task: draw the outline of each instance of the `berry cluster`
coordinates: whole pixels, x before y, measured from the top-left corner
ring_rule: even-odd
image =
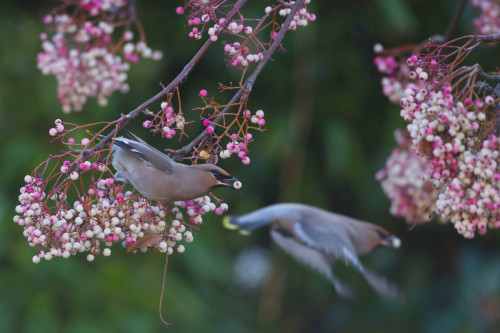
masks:
[[[423,216],[428,216],[432,207],[441,220],[452,222],[460,234],[471,239],[476,233],[484,234],[488,228],[500,228],[499,200],[500,186],[500,157],[498,152],[499,110],[498,92],[486,83],[481,81],[489,78],[477,64],[469,67],[461,64],[463,60],[479,44],[468,36],[442,44],[432,41],[427,45],[424,53],[411,55],[403,61],[401,49],[385,51],[381,45],[374,46],[377,56],[375,63],[380,71],[388,76],[383,79],[384,92],[392,101],[400,94],[401,109],[400,114],[406,122],[410,143],[399,140],[401,147],[395,150],[387,163],[386,169],[379,172],[378,176],[385,191],[392,200],[391,213],[403,216],[416,201],[412,202],[404,189],[406,185],[404,178],[412,180],[411,175],[403,173],[418,155],[425,159],[420,168],[413,171],[420,181],[412,182],[411,193],[423,194],[421,206],[427,210]],[[416,223],[425,220],[414,214]],[[423,49],[420,45],[413,49]],[[456,44],[464,42],[461,46]]]
[[[186,121],[181,111],[175,113],[173,108],[170,102],[166,101],[161,103],[161,110],[156,113],[148,112],[148,114],[154,116],[153,120],[147,120],[142,123],[144,128],[151,128],[154,133],[160,133],[163,137],[167,139],[171,139],[175,136],[177,132],[183,133],[184,127],[186,125]]]
[[[158,60],[162,58],[162,52],[151,50],[143,40],[134,41],[134,33],[128,29],[119,30],[120,24],[114,22],[108,11],[128,11],[127,1],[119,0],[97,1],[83,0],[67,2],[54,13],[44,17],[43,21],[46,27],[46,31],[40,35],[43,51],[38,54],[37,59],[38,67],[44,75],[54,75],[58,82],[58,97],[62,105],[63,112],[67,113],[73,110],[80,111],[89,97],[96,97],[99,105],[104,106],[114,91],[128,92],[129,88],[127,81],[127,73],[130,67],[130,63],[136,63],[140,57]],[[74,16],[66,13],[74,5],[79,8]],[[116,35],[120,37],[115,41]]]
[[[45,190],[48,182],[39,175],[35,176],[27,175],[25,179],[25,185],[20,189],[19,204],[16,208],[15,222],[24,228],[24,235],[31,247],[40,247],[39,253],[33,257],[33,262],[38,263],[42,257],[48,261],[54,257],[66,258],[83,252],[88,253],[87,258],[91,262],[97,254],[110,255],[111,251],[110,247],[116,242],[134,252],[138,249],[145,253],[149,248],[157,249],[159,252],[172,254],[175,248],[180,254],[185,250],[184,245],[178,243],[184,239],[188,244],[193,241],[193,229],[197,230],[202,223],[204,215],[212,211],[219,215],[228,210],[228,205],[217,200],[214,204],[209,196],[181,202],[176,202],[171,205],[159,203],[154,204],[129,191],[125,191],[123,185],[117,185],[112,177],[94,180],[94,175],[99,174],[104,177],[107,168],[101,164],[95,168],[89,165],[88,169],[92,175],[91,185],[86,192],[80,191],[76,194],[65,192],[58,194],[51,191],[48,196]],[[73,171],[66,178],[65,188],[78,187],[76,180],[86,172],[81,167],[79,172]],[[75,199],[70,206],[68,197],[74,195]]]
[[[237,128],[237,133],[228,134],[228,130],[231,125],[229,127],[225,127],[224,135],[231,140],[226,144],[225,149],[221,144],[216,145],[214,151],[215,153],[219,152],[219,156],[223,159],[230,158],[234,153],[241,159],[242,163],[246,165],[250,164],[250,159],[247,155],[249,154],[248,144],[253,141],[253,135],[247,131],[251,129],[262,131],[262,127],[265,125],[264,112],[261,110],[257,110],[253,116],[251,110],[245,110],[240,117],[242,120],[238,121],[235,127]],[[203,120],[203,123],[206,127],[205,132],[208,134],[213,135],[215,131],[214,124],[209,120],[216,117],[216,112],[207,118]],[[202,158],[209,157],[206,151],[202,151]],[[219,136],[217,142],[221,141],[223,136]],[[251,124],[257,125],[259,127],[252,126]],[[234,120],[237,121],[238,117]]]
[[[215,42],[219,39],[221,34],[226,34],[236,36],[242,39],[237,42],[224,42],[224,51],[228,57],[228,64],[232,66],[245,68],[251,63],[255,63],[262,60],[266,47],[275,39],[280,28],[280,24],[275,23],[274,15],[285,17],[291,13],[291,3],[282,2],[275,6],[268,6],[264,8],[265,16],[259,19],[244,18],[241,16],[228,22],[218,8],[223,1],[214,1],[210,2],[194,0],[195,1],[187,1],[186,7],[176,7],[176,13],[180,15],[184,14],[185,9],[189,7],[190,11],[188,18],[188,25],[191,29],[188,34],[190,38],[197,39],[202,39],[204,31],[208,34],[211,40]],[[306,27],[308,23],[316,20],[316,15],[308,12],[307,7],[311,0],[306,0],[304,6],[298,10],[289,26],[289,30],[293,31],[301,26]],[[264,40],[259,34],[265,29],[268,33]]]
[[[479,151],[475,154],[468,150],[464,152],[463,157],[457,160],[457,174],[439,195],[436,205],[436,211],[444,219],[449,219],[454,225],[458,232],[467,238],[473,238],[475,230],[482,235],[486,234],[487,228],[500,229],[500,169],[499,165],[500,157],[500,138],[491,134],[488,139],[483,142]]]
[[[393,103],[399,103],[400,99],[404,96],[404,92],[410,83],[411,84],[416,85],[423,88],[425,84],[421,81],[417,83],[412,82],[409,76],[410,68],[407,63],[403,58],[395,56],[391,54],[384,54],[384,47],[380,44],[374,44],[374,52],[378,55],[374,58],[374,62],[379,72],[386,75],[381,80],[383,94]]]
[[[430,161],[431,168],[428,177],[439,191],[439,199],[436,205],[436,211],[442,219],[452,221],[459,233],[468,238],[474,237],[474,230],[484,235],[487,227],[494,228],[500,227],[499,218],[500,168],[496,135],[498,120],[497,107],[495,98],[477,90],[475,86],[459,86],[449,81],[439,82],[438,77],[447,77],[451,66],[439,66],[437,61],[413,54],[408,60],[408,65],[413,68],[411,77],[425,80],[431,76],[433,80],[428,89],[420,89],[410,85],[405,91],[405,97],[401,99],[401,116],[409,123],[407,128],[412,140],[413,147]],[[457,82],[464,81],[459,78],[474,78],[477,74],[476,67],[466,71],[462,69],[462,76],[455,77]]]
[[[392,150],[391,154],[386,163],[385,168],[379,171],[375,177],[379,180],[385,193],[391,201],[391,206],[390,210],[391,214],[397,217],[403,217],[409,224],[420,224],[430,221],[435,208],[435,200],[438,193],[431,182],[425,179],[430,168],[429,162],[421,156],[412,148],[407,131],[396,130],[395,136],[398,146]]]
[[[479,8],[481,12],[480,16],[474,20],[474,24],[478,33],[483,34],[500,34],[500,1],[496,0],[472,0],[472,5]]]

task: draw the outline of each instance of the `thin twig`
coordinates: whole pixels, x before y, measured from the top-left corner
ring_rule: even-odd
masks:
[[[164,293],[166,278],[166,274],[168,262],[169,254],[167,253],[169,252],[165,253],[166,257],[164,269],[162,285],[162,289],[159,304],[159,315],[162,322],[168,327],[172,325],[173,324],[166,321],[165,321],[162,315],[162,304]]]
[[[467,3],[467,0],[461,0],[461,1],[455,13],[453,18],[448,27],[445,34],[444,35],[444,39],[445,41],[449,41],[449,40],[456,29],[461,18]]]

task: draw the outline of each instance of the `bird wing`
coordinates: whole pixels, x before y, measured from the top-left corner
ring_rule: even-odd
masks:
[[[341,296],[348,299],[353,298],[354,294],[351,288],[336,278],[333,274],[329,260],[321,253],[316,250],[306,246],[298,242],[293,238],[284,236],[279,232],[275,230],[271,230],[271,235],[276,244],[282,248],[286,252],[298,261],[319,273],[332,283],[337,293]]]
[[[384,278],[377,275],[364,268],[357,255],[354,246],[346,233],[341,230],[335,232],[330,228],[323,228],[320,224],[306,223],[298,221],[293,223],[293,229],[295,236],[307,245],[335,258],[343,260],[347,263],[352,265],[356,269],[363,275],[371,287],[380,295],[388,299],[397,300],[401,299],[401,293],[397,287],[389,282]]]
[[[135,155],[141,159],[148,164],[168,174],[172,173],[174,164],[175,162],[169,157],[153,147],[141,140],[137,141],[121,137],[119,137],[114,140],[114,144],[119,147]]]
[[[117,171],[114,175],[114,179],[117,181],[122,182],[129,182],[128,180],[121,172]]]
[[[296,237],[307,245],[337,259],[340,259],[353,266],[360,271],[364,269],[356,253],[354,246],[345,233],[343,233],[341,229],[339,233],[335,232],[330,228],[323,228],[320,224],[307,223],[300,221],[295,221],[293,224],[293,231]]]

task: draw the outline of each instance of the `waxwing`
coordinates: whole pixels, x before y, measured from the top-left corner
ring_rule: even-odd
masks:
[[[155,148],[125,129],[120,129],[130,138],[118,137],[114,139],[112,150],[112,165],[117,171],[114,178],[118,181],[128,182],[132,185],[145,197],[152,200],[167,202],[191,200],[206,195],[216,188],[221,187],[239,188],[241,183],[220,167],[210,164],[187,165],[176,162],[168,156]],[[105,137],[100,134],[100,138]]]
[[[354,294],[351,288],[336,278],[332,271],[331,266],[335,259],[340,259],[357,269],[365,278],[371,287],[380,295],[388,299],[401,299],[401,294],[398,289],[384,279],[367,270],[359,260],[358,256],[370,252],[374,247],[382,245],[394,248],[398,248],[401,244],[400,240],[379,226],[302,204],[286,203],[268,206],[245,215],[226,217],[223,224],[230,229],[239,229],[244,232],[250,232],[264,226],[269,226],[271,236],[275,243],[294,258],[322,275],[332,283],[338,294],[345,298],[352,298]]]

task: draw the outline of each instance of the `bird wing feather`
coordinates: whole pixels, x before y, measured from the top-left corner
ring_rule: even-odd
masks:
[[[342,232],[333,232],[331,228],[323,228],[318,224],[307,223],[300,221],[293,222],[293,232],[300,240],[309,246],[337,259],[340,259],[353,266],[361,272],[364,268],[358,258],[354,247],[352,243]]]
[[[168,174],[172,173],[174,164],[175,162],[169,157],[153,147],[142,141],[131,140],[121,137],[114,139],[114,144],[123,149],[135,155],[148,164]]]
[[[298,221],[293,224],[293,230],[296,236],[303,242],[309,246],[325,253],[326,254],[345,261],[350,264],[362,274],[372,288],[380,295],[388,299],[397,300],[401,299],[401,293],[397,287],[389,282],[384,278],[366,269],[360,261],[356,253],[355,248],[348,236],[340,231],[338,233],[329,228],[322,228],[320,224],[306,223]]]
[[[328,259],[323,254],[316,250],[302,244],[290,237],[286,237],[276,230],[271,230],[271,235],[276,244],[281,247],[284,251],[303,264],[316,271],[326,278],[332,284],[339,295],[345,298],[353,298],[354,294],[353,290],[335,277],[331,269],[331,265]]]

